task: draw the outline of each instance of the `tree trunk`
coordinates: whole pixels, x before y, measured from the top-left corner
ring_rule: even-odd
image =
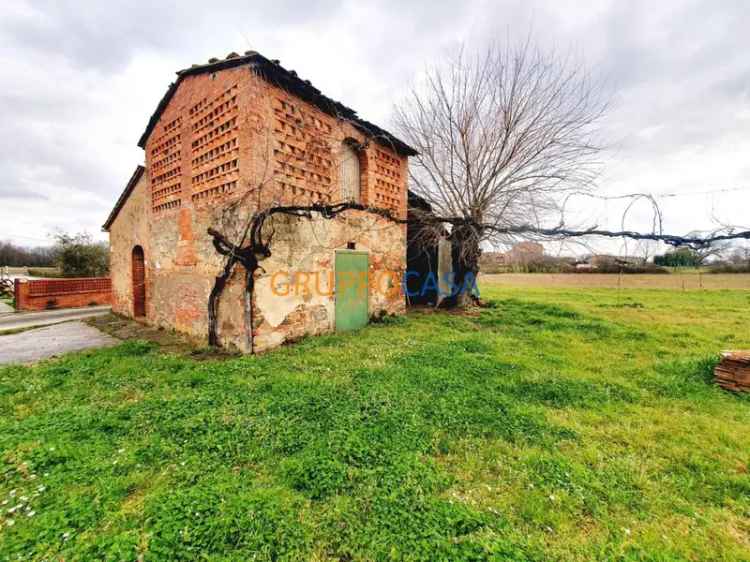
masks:
[[[479,298],[478,288],[476,284],[479,271],[479,259],[481,254],[480,241],[481,237],[474,227],[469,225],[454,227],[451,236],[454,282],[453,291],[454,295],[450,303],[458,307],[465,307],[477,302]]]

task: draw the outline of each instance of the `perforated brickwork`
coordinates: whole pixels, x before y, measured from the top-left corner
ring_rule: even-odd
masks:
[[[180,199],[181,195],[182,169],[181,160],[182,118],[178,117],[165,125],[159,137],[153,141],[151,152],[151,165],[152,209],[156,212],[179,207],[181,203]]]
[[[272,102],[274,125],[274,146],[273,155],[275,170],[275,179],[281,200],[287,203],[303,204],[310,202],[321,202],[326,203],[332,201],[333,159],[330,138],[332,131],[331,124],[310,112],[305,113],[300,109],[300,105],[276,96]]]
[[[15,306],[17,310],[39,310],[59,308],[79,307],[108,304],[112,302],[112,286],[110,278],[71,278],[67,279],[57,279],[22,281],[17,278],[14,286]]]
[[[379,148],[375,148],[371,153],[370,169],[375,182],[371,185],[371,192],[369,204],[376,207],[390,209],[400,215],[404,205],[404,185],[401,159]]]
[[[68,279],[55,279],[35,280],[29,281],[29,294],[33,296],[69,294],[73,293],[94,292],[103,292],[111,290],[111,282],[110,278],[70,278]]]
[[[192,106],[189,111],[191,134],[191,198],[194,203],[209,202],[228,194],[237,191],[239,179],[239,124],[238,85],[234,84],[219,95],[212,99],[204,98]]]

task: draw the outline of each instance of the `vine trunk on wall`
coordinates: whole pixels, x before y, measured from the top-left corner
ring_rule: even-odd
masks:
[[[271,256],[270,246],[272,241],[272,235],[267,239],[263,239],[263,226],[268,219],[275,215],[280,214],[302,218],[312,219],[315,212],[326,219],[332,219],[348,210],[356,210],[370,212],[398,224],[403,224],[407,222],[394,216],[390,210],[386,209],[370,207],[355,202],[347,202],[331,205],[314,204],[307,206],[277,206],[255,213],[251,218],[247,229],[249,241],[247,245],[236,245],[231,242],[220,232],[212,228],[208,228],[208,233],[212,238],[215,250],[227,258],[221,273],[217,276],[209,296],[208,308],[209,328],[209,345],[218,346],[218,308],[220,298],[237,263],[241,264],[246,270],[245,288],[249,302],[250,343],[251,353],[254,351],[252,331],[254,319],[252,314],[253,308],[255,273],[261,266],[259,262]]]

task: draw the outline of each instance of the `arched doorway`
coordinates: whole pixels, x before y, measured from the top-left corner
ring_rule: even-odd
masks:
[[[134,316],[139,317],[145,316],[146,304],[145,277],[145,262],[143,250],[141,246],[134,246],[132,253],[132,281]]]
[[[342,200],[357,203],[361,203],[360,188],[361,174],[359,156],[356,150],[350,143],[345,141],[342,147],[342,156],[340,164],[341,185],[342,193]]]

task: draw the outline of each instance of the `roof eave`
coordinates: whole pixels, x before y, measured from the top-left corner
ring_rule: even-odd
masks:
[[[102,232],[109,232],[110,229],[114,221],[145,171],[145,167],[141,165],[138,165],[109,215],[102,227]]]

